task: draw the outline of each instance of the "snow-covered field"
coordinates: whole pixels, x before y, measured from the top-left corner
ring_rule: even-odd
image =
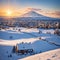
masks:
[[[53,50],[46,52],[34,55],[26,58],[20,60],[60,60],[60,49],[55,49],[57,50]]]
[[[0,30],[0,60],[24,60],[25,59],[26,60],[25,57],[31,56],[33,54],[27,54],[21,55],[17,53],[12,53],[13,46],[14,46],[18,45],[18,49],[33,49],[34,50],[34,54],[33,55],[35,54],[39,54],[35,56],[38,56],[36,60],[40,60],[40,58],[42,58],[41,60],[44,60],[44,59],[43,58],[45,57],[41,57],[44,56],[45,54],[46,59],[45,60],[47,60],[48,60],[52,57],[50,56],[53,56],[55,52],[54,48],[55,49],[58,49],[56,51],[58,51],[58,52],[56,52],[56,53],[58,56],[56,56],[56,58],[57,59],[54,58],[50,59],[53,60],[54,60],[58,59],[56,60],[59,60],[60,57],[59,56],[59,53],[58,53],[60,50],[60,49],[57,48],[60,48],[60,36],[54,34],[54,29],[43,29],[29,28],[31,29],[25,28],[21,28],[23,27],[19,28],[15,27],[17,28],[11,28],[4,30],[5,29]],[[50,50],[54,50],[52,52],[54,53],[49,54],[51,53],[49,53]],[[33,59],[35,57],[31,57],[32,58],[32,59],[30,59],[31,60]],[[39,59],[40,54],[41,54],[41,56]],[[28,60],[30,60],[29,59],[30,57],[28,59],[27,57],[27,60]],[[10,57],[8,56],[13,55]],[[52,54],[53,54],[53,55],[50,55]],[[48,51],[48,54],[47,52]],[[49,58],[48,57],[49,55]]]

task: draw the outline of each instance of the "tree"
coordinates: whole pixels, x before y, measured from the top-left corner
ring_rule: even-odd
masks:
[[[15,53],[16,51],[15,50],[15,46],[13,46],[13,48],[12,52]]]
[[[18,51],[18,46],[16,45],[15,50],[16,54]]]

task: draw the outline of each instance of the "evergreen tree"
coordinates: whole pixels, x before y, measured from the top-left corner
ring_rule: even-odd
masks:
[[[15,53],[16,51],[15,50],[15,46],[13,46],[13,48],[12,52]]]

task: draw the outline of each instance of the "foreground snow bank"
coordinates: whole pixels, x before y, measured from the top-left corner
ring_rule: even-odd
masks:
[[[43,53],[42,53],[28,57],[23,59],[18,59],[21,60],[60,60],[60,49],[55,49],[57,50],[53,50]]]
[[[30,28],[32,29],[25,28],[17,28],[19,29],[15,28],[15,29],[3,30],[0,31],[0,60],[19,60],[17,59],[22,60],[24,59],[21,59],[32,55],[32,54],[27,53],[29,54],[24,54],[20,55],[19,53],[15,54],[17,53],[12,53],[13,47],[14,46],[18,45],[16,46],[18,46],[18,50],[22,50],[23,48],[23,50],[28,49],[33,49],[34,53],[35,54],[39,54],[37,55],[36,55],[36,60],[45,60],[46,57],[46,60],[55,60],[54,56],[55,58],[55,54],[56,52],[47,53],[49,52],[45,53],[42,53],[50,50],[52,50],[56,51],[53,49],[57,49],[60,48],[60,36],[56,35],[54,35],[54,30],[52,29],[36,29]],[[31,59],[32,58],[27,58],[27,60],[32,60],[35,58],[35,55],[31,57],[33,58]],[[59,56],[58,52],[57,55],[58,56]],[[56,59],[57,60],[60,58]],[[20,29],[20,31],[18,30]]]

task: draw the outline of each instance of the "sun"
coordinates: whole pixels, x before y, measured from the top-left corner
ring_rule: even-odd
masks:
[[[7,10],[6,13],[7,16],[11,16],[12,15],[12,11],[11,10]]]

